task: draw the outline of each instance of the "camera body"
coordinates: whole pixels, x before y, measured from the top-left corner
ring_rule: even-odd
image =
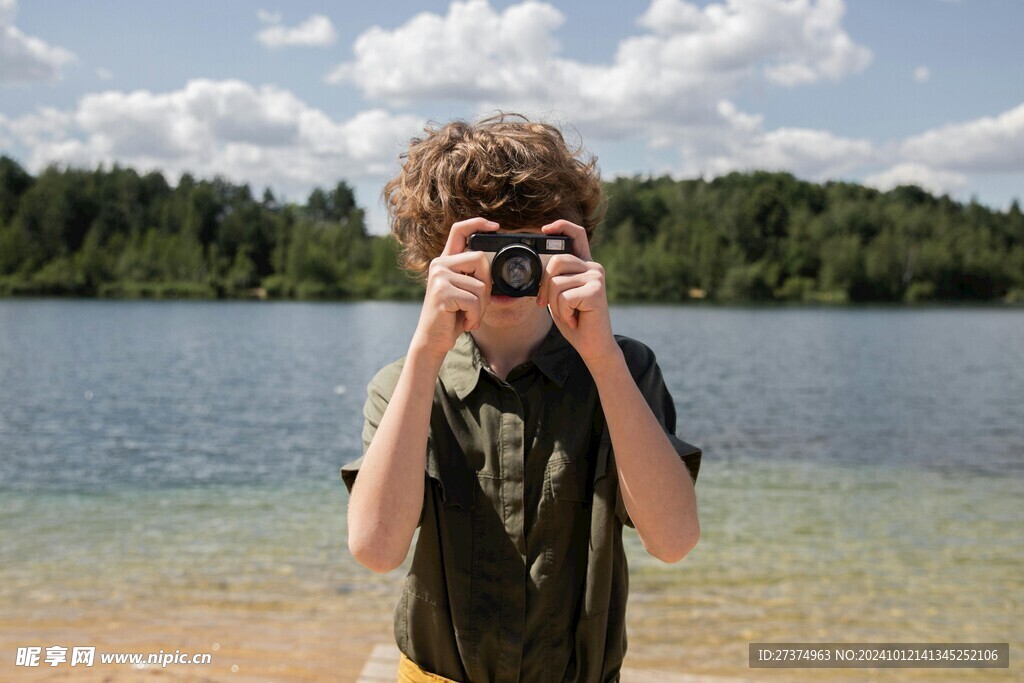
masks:
[[[563,235],[548,235],[541,233],[500,233],[488,232],[469,235],[467,249],[487,253],[491,265],[492,285],[491,294],[515,297],[537,296],[545,265],[553,254],[572,254],[572,239]]]

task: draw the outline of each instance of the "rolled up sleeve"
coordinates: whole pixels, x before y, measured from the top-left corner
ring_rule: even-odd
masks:
[[[398,381],[404,362],[404,358],[381,369],[367,385],[367,396],[363,410],[364,422],[362,432],[363,455],[340,467],[340,475],[350,495],[351,494],[360,469],[365,459],[367,451],[376,433]],[[422,524],[426,505],[425,501],[417,527]],[[423,476],[427,477],[426,471]]]

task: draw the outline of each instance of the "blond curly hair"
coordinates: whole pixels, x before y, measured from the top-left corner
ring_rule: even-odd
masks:
[[[382,194],[388,213],[392,233],[402,247],[403,267],[424,277],[431,260],[441,254],[453,223],[479,216],[498,222],[502,228],[538,228],[561,218],[585,227],[589,239],[603,216],[605,205],[597,158],[579,146],[570,148],[559,129],[546,123],[534,122],[519,114],[500,113],[472,124],[459,119],[445,124],[428,123],[423,137],[414,137],[401,157],[404,161],[400,173],[385,185]]]

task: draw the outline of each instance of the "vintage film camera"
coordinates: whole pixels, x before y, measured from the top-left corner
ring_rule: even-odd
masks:
[[[540,233],[489,233],[470,234],[467,244],[469,250],[487,252],[491,264],[492,282],[491,294],[515,297],[537,296],[544,267],[553,254],[572,254],[572,242],[570,237],[562,235],[547,235]]]

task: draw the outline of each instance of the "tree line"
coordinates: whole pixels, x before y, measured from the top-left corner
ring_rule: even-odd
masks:
[[[1004,213],[972,201],[964,205],[946,196],[936,197],[916,186],[901,186],[886,192],[847,182],[809,183],[786,173],[733,173],[708,181],[702,179],[677,181],[667,177],[618,179],[606,185],[610,199],[604,227],[606,246],[603,252],[613,291],[639,300],[676,301],[694,296],[723,301],[816,301],[831,302],[1024,301],[1024,218],[1017,200]]]
[[[732,173],[712,180],[641,177],[619,178],[606,183],[607,213],[595,232],[594,255],[606,267],[609,295],[613,300],[674,302],[697,299],[725,302],[772,301],[852,302],[991,301],[1024,302],[1024,219],[1017,201],[1004,213],[972,201],[966,204],[907,185],[884,192],[847,182],[809,183],[786,173]],[[117,166],[92,170],[50,167],[33,177],[12,158],[0,155],[0,295],[56,295],[117,297],[284,298],[309,299],[420,298],[423,285],[397,268],[397,243],[389,236],[368,235],[363,211],[345,180],[328,190],[315,188],[303,204],[279,201],[268,187],[256,198],[248,185],[184,175],[174,187],[158,171],[145,174]]]

